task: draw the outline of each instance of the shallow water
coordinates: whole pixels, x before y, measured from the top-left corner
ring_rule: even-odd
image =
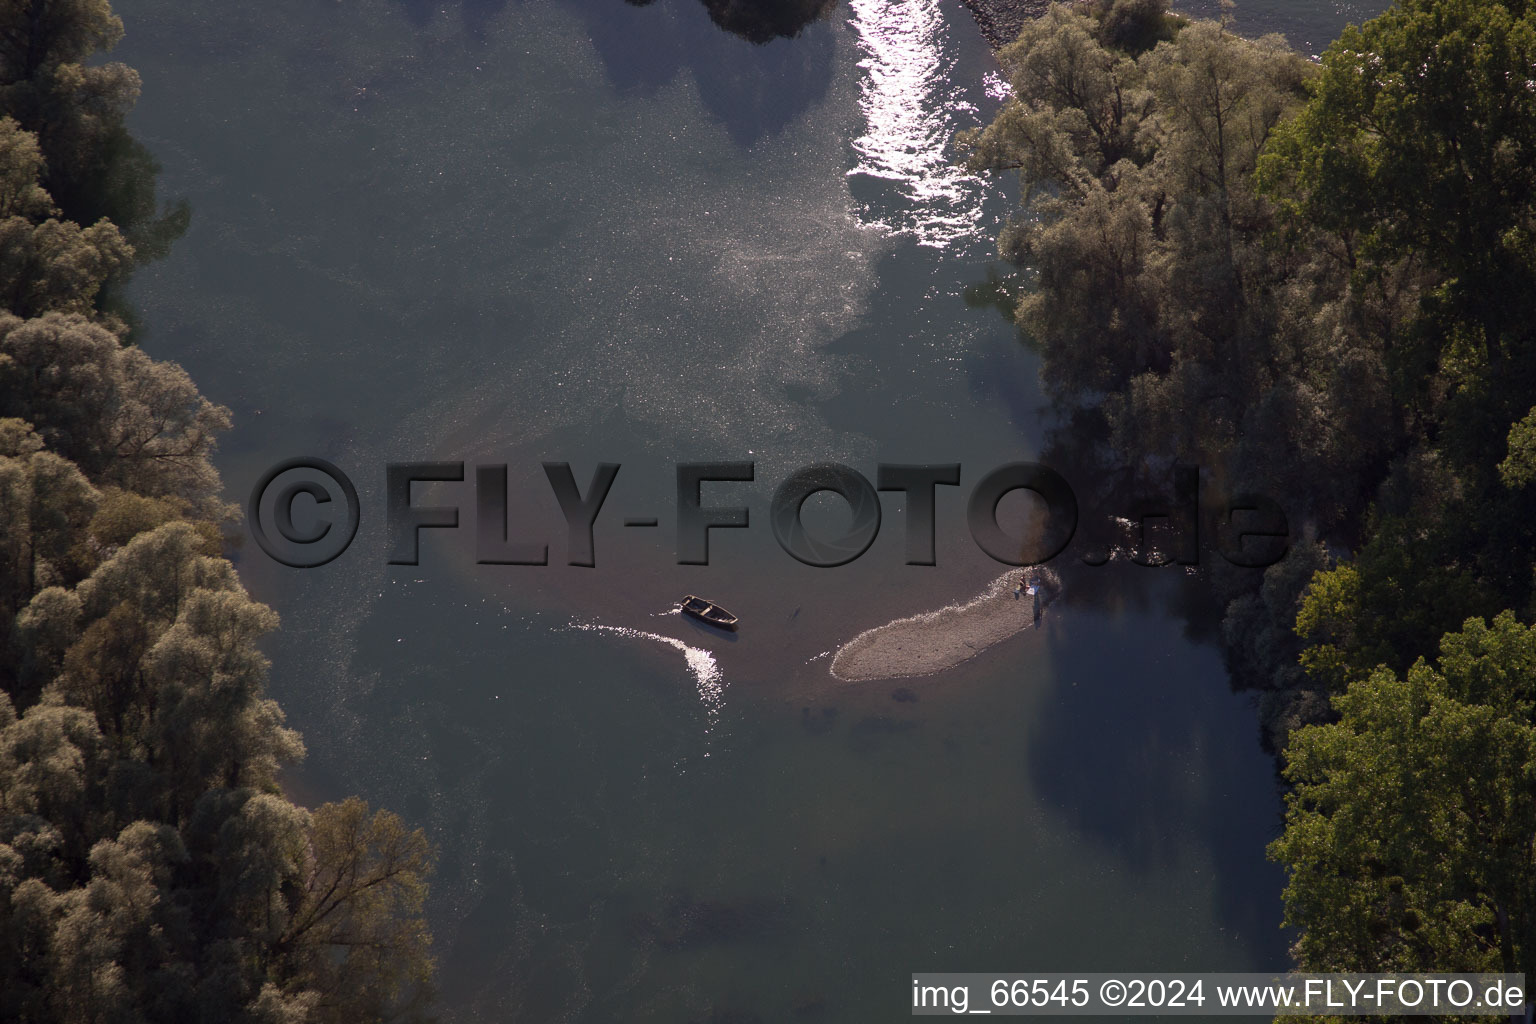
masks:
[[[219,460],[234,499],[279,458],[318,454],[348,470],[362,495],[363,529],[347,554],[320,570],[284,570],[250,547],[240,559],[246,583],[285,618],[272,642],[273,688],[311,748],[294,785],[319,800],[357,791],[427,827],[443,853],[432,905],[447,1015],[462,1021],[707,1020],[710,1013],[856,1022],[903,1012],[913,970],[1267,969],[1285,964],[1276,872],[1262,857],[1279,819],[1271,772],[1247,701],[1230,695],[1217,651],[1185,633],[1188,578],[1149,570],[1063,570],[1067,599],[1032,629],[939,676],[895,684],[839,684],[826,654],[864,629],[971,597],[998,574],[960,525],[968,488],[990,467],[1037,452],[1043,428],[1033,357],[975,290],[995,268],[991,242],[1013,189],[952,168],[945,140],[996,110],[995,65],[963,11],[952,2],[853,0],[794,39],[756,46],[721,32],[695,2],[275,3],[240,11],[208,0],[119,0],[129,35],[119,52],[146,83],[133,126],[165,164],[165,192],[192,200],[194,226],[169,257],[134,282],[151,352],[179,360],[237,419]],[[962,462],[962,487],[938,489],[938,567],[904,566],[901,502],[888,495],[879,539],[855,564],[813,570],[778,550],[765,515],[773,487],[796,466],[835,459],[873,476],[876,462]],[[508,463],[516,528],[549,543],[552,566],[476,566],[468,547],[472,484],[425,487],[418,502],[457,501],[465,537],[424,536],[420,567],[386,566],[382,487],[387,460],[438,458]],[[708,459],[754,459],[753,484],[710,484],[711,503],[752,505],[751,529],[713,532],[709,567],[673,564],[673,464]],[[596,531],[597,569],[563,566],[565,533],[538,462],[623,464]],[[1244,6],[1239,25],[1324,41],[1350,13],[1339,6]],[[689,590],[721,601],[744,619],[738,638],[663,612]],[[835,531],[840,512],[812,501],[811,525]],[[661,518],[651,532],[619,526],[629,515]]]

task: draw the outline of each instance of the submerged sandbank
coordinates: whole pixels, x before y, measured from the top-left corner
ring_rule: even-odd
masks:
[[[861,633],[838,649],[829,668],[834,677],[849,682],[933,674],[960,664],[1005,639],[1036,625],[1035,604],[1029,595],[1014,596],[1021,576],[1015,569],[998,577],[978,596],[966,602],[899,619]],[[1059,592],[1059,579],[1052,573],[1036,569],[1031,578],[1039,588],[1042,610]]]

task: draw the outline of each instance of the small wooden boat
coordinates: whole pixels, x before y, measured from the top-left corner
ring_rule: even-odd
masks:
[[[738,617],[718,605],[691,594],[686,596],[680,606],[682,612],[710,625],[729,630],[735,631],[739,621]]]

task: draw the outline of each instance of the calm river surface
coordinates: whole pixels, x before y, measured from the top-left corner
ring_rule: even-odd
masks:
[[[363,528],[349,552],[323,569],[284,570],[248,544],[241,573],[285,623],[270,643],[274,690],[311,749],[292,785],[309,802],[357,792],[429,829],[442,854],[431,907],[445,1013],[453,1021],[871,1021],[906,1014],[910,971],[1263,970],[1287,965],[1276,869],[1263,856],[1280,818],[1272,771],[1247,700],[1230,694],[1217,649],[1192,635],[1178,609],[1197,579],[1146,569],[1089,586],[1090,568],[1062,569],[1066,597],[1033,629],[940,676],[850,686],[829,676],[827,652],[867,627],[978,594],[999,572],[963,530],[964,493],[991,467],[1038,453],[1046,425],[1033,355],[978,293],[995,267],[992,240],[1015,186],[971,179],[948,164],[946,140],[997,109],[995,64],[964,10],[949,0],[849,0],[794,39],[756,46],[719,30],[694,0],[635,7],[615,0],[279,0],[261,5],[194,0],[117,0],[129,33],[118,54],[145,79],[133,127],[165,165],[164,194],[191,200],[191,231],[133,286],[152,353],[183,362],[206,394],[236,414],[219,461],[235,501],[278,459],[317,454],[346,468],[362,492]],[[793,562],[771,539],[766,500],[788,471],[814,461],[845,461],[873,477],[876,462],[962,462],[964,488],[940,488],[937,568],[902,565],[904,517],[889,494],[881,537],[854,565],[818,571]],[[426,535],[419,567],[386,566],[382,466],[406,458],[509,463],[516,529],[551,543],[550,567],[476,566],[463,537]],[[711,486],[706,503],[752,505],[752,529],[714,532],[709,567],[673,565],[673,464],[710,459],[755,459],[755,483]],[[597,528],[597,569],[566,567],[564,531],[539,462],[570,461],[583,488],[596,462],[624,465]],[[1240,29],[1284,31],[1308,53],[1375,7],[1269,1],[1239,8]],[[717,638],[668,611],[689,590],[717,599],[743,616],[739,638]],[[456,501],[472,534],[472,484],[427,487],[417,502]],[[625,530],[623,516],[658,515],[660,530]],[[846,515],[818,497],[811,512],[824,525]]]

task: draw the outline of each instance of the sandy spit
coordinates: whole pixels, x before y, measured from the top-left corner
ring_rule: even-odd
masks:
[[[959,665],[997,643],[1035,625],[1033,600],[1027,595],[1014,597],[1020,574],[1016,569],[996,578],[980,595],[966,602],[895,620],[862,633],[840,647],[831,661],[830,672],[837,679],[851,682],[932,674]],[[1053,577],[1040,577],[1042,607],[1053,599],[1060,586]]]

